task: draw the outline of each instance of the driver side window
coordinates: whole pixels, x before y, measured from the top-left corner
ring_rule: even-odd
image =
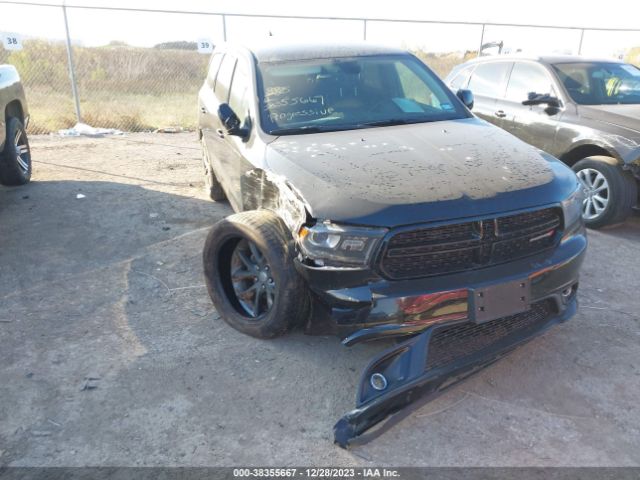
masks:
[[[222,61],[223,55],[219,53],[215,53],[212,57],[210,61],[209,69],[207,77],[207,82],[208,86],[212,89],[215,87],[215,83],[219,68]]]
[[[251,85],[249,71],[248,67],[243,60],[238,60],[233,77],[229,98],[229,104],[243,125],[248,115],[249,103],[249,94]]]
[[[214,92],[216,96],[221,103],[226,103],[228,99],[230,85],[236,63],[236,58],[227,53],[224,57],[216,78]]]

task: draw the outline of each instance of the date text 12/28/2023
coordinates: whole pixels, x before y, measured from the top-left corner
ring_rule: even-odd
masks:
[[[396,469],[380,468],[235,468],[232,475],[236,478],[272,478],[276,477],[287,478],[309,478],[320,479],[327,478],[336,479],[359,478],[401,478],[400,472]]]

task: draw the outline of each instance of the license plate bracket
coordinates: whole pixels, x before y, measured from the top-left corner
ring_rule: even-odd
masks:
[[[475,323],[482,323],[520,313],[527,311],[530,306],[530,296],[531,284],[529,279],[520,279],[514,281],[486,286],[472,290],[472,301],[470,302],[473,309],[473,313],[472,318]]]

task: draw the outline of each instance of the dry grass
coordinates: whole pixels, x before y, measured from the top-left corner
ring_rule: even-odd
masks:
[[[167,126],[178,126],[189,129],[195,127],[196,117],[196,95],[205,77],[208,57],[194,51],[110,46],[106,47],[75,47],[74,51],[81,110],[84,122],[94,126],[132,131],[145,131]],[[24,83],[31,115],[30,132],[35,133],[47,133],[70,127],[76,123],[75,112],[67,69],[65,46],[61,43],[30,40],[25,42],[24,50],[15,52],[0,51],[0,63],[10,63],[18,68]]]
[[[89,125],[135,132],[147,131],[168,126],[179,126],[186,129],[195,129],[197,119],[195,99],[197,93],[172,93],[160,95],[130,94],[130,93],[115,95],[100,93],[87,98],[81,97],[81,110],[84,122]],[[43,92],[37,89],[28,91],[31,119],[29,127],[30,132],[36,134],[44,134],[72,127],[76,122],[74,106],[70,95]]]
[[[95,95],[90,100],[82,101],[81,106],[85,123],[96,125],[107,128],[116,128],[128,131],[146,131],[168,126],[178,126],[188,129],[195,129],[197,118],[196,91],[186,93],[167,93],[160,95],[125,93],[117,96],[101,95]]]

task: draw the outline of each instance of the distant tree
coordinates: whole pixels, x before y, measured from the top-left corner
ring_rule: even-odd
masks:
[[[153,49],[172,50],[197,50],[197,42],[183,41],[173,41],[169,42],[165,42],[154,45]]]

